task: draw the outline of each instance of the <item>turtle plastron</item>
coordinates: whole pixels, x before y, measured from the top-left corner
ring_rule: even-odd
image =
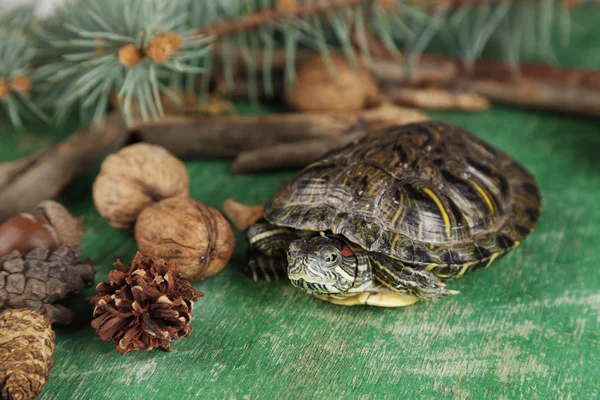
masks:
[[[328,301],[334,304],[339,305],[351,306],[358,305],[366,305],[382,307],[402,307],[411,305],[419,301],[418,297],[412,295],[401,293],[397,293],[385,290],[387,291],[375,292],[364,292],[354,296],[342,298],[335,298],[319,295],[314,295],[322,300]]]

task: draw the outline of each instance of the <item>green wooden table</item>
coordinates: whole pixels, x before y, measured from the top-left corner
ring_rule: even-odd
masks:
[[[216,276],[193,285],[206,294],[195,308],[192,337],[175,342],[172,353],[157,351],[118,355],[112,343],[99,341],[90,325],[92,307],[82,296],[71,305],[79,314],[73,326],[57,328],[57,349],[49,381],[41,399],[80,399],[295,398],[528,398],[591,399],[600,395],[600,353],[599,349],[600,289],[600,121],[495,107],[485,114],[431,113],[433,117],[464,126],[521,161],[540,181],[545,207],[537,230],[514,252],[489,269],[465,276],[450,286],[462,294],[440,302],[422,303],[404,309],[350,308],[331,305],[299,292],[287,283],[251,283],[239,270],[245,247],[241,235],[237,235],[239,246],[229,267]],[[292,173],[282,173],[254,176],[231,175],[228,162],[191,161],[187,163],[192,182],[191,196],[217,208],[229,197],[248,203],[263,203]],[[85,253],[97,260],[97,281],[104,280],[117,258],[129,263],[137,250],[132,236],[112,230],[94,208],[89,194],[97,169],[78,179],[60,198],[76,214],[85,215],[87,232],[83,242]],[[598,22],[598,13],[575,12],[574,46],[558,55],[564,64],[596,68],[600,67],[600,30],[584,30]],[[0,161],[10,160],[33,151],[69,134],[75,128],[17,136],[5,128],[0,135]],[[245,113],[267,112],[242,105]]]

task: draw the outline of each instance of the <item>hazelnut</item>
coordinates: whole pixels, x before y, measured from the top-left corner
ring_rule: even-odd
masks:
[[[124,148],[117,153],[107,157],[102,164],[100,172],[93,185],[93,200],[99,212],[108,222],[111,226],[117,229],[127,230],[132,229],[140,212],[149,205],[171,197],[188,197],[190,183],[185,164],[162,147],[144,143],[139,143]]]
[[[177,259],[180,264],[181,275],[188,280],[197,280],[211,276],[223,269],[231,257],[235,247],[235,239],[231,228],[229,224],[220,212],[202,203],[190,198],[170,198],[145,208],[139,216],[135,228],[135,238],[140,252],[149,257],[167,260]]]
[[[321,55],[316,55],[305,62],[298,69],[296,79],[286,92],[286,100],[289,107],[295,110],[303,112],[348,111],[354,111],[362,109],[377,102],[379,95],[377,81],[361,64],[359,69],[352,66],[343,54],[331,54],[331,60],[335,71],[328,69]]]
[[[37,206],[35,211],[23,213],[10,218],[0,225],[0,258],[16,250],[23,254],[35,248],[46,248],[52,251],[58,249],[61,245],[72,246],[79,245],[84,235],[83,224],[83,219],[74,217],[60,204],[54,201],[44,201]]]

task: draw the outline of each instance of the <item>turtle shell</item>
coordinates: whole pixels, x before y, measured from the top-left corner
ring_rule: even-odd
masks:
[[[410,265],[423,266],[441,276],[456,277],[472,266],[489,265],[495,258],[518,245],[534,228],[541,211],[541,198],[536,180],[511,157],[477,138],[462,128],[437,122],[424,122],[388,128],[369,135],[350,145],[330,153],[321,160],[303,169],[291,182],[284,186],[265,206],[265,217],[271,223],[300,230],[330,231],[341,236],[369,251],[381,253]]]

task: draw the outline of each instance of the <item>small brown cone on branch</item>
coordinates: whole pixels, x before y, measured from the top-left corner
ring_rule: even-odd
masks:
[[[389,11],[393,11],[397,8],[398,2],[397,0],[376,0],[376,3],[381,6],[384,10]]]
[[[4,82],[2,81],[0,81],[0,99],[2,99],[8,97],[10,90],[9,86]]]
[[[18,399],[33,399],[39,395],[48,379],[53,362],[52,358],[55,351],[55,335],[51,328],[50,322],[40,313],[26,309],[17,309],[15,310],[7,310],[0,314],[0,398],[7,400]]]
[[[10,87],[13,91],[22,93],[26,93],[31,91],[32,86],[31,82],[29,78],[23,75],[17,75],[11,79],[10,86]]]
[[[276,10],[283,12],[293,12],[297,10],[299,6],[298,5],[298,1],[296,0],[277,0],[275,6]]]
[[[183,43],[183,36],[171,32],[169,32],[162,35],[154,37],[150,42],[146,50],[146,54],[154,63],[161,64],[172,58],[175,53],[180,49]]]
[[[119,49],[118,56],[119,62],[123,65],[127,67],[133,67],[139,63],[143,58],[144,56],[140,49],[134,44],[127,44]]]

